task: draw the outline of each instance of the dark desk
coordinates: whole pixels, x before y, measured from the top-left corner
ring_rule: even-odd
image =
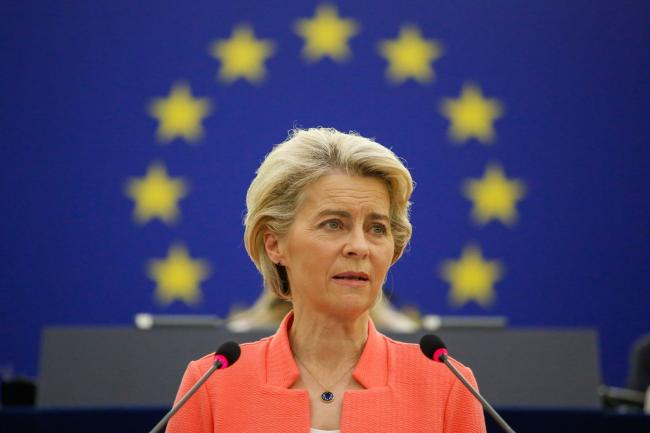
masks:
[[[145,433],[149,431],[165,413],[166,409],[157,408],[123,409],[99,409],[23,409],[0,410],[0,432],[6,433]],[[517,433],[574,433],[578,432],[601,433],[650,433],[650,416],[636,415],[614,415],[595,410],[507,409],[502,408],[500,412]],[[491,421],[487,419],[488,433],[501,433],[501,429]]]
[[[38,399],[38,405],[42,407],[97,407],[166,406],[173,400],[183,372],[188,362],[214,350],[224,341],[233,340],[240,342],[256,340],[269,333],[233,334],[225,328],[196,329],[160,329],[145,331],[128,328],[83,328],[61,327],[46,329],[43,334]],[[462,330],[446,330],[438,333],[446,342],[452,355],[473,370],[483,393],[493,405],[507,407],[540,407],[599,408],[599,403],[596,391],[600,381],[596,332],[589,330],[525,329],[502,329]],[[423,333],[408,334],[390,334],[389,336],[399,341],[417,342]]]

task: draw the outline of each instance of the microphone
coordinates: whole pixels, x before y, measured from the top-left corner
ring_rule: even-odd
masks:
[[[420,346],[421,350],[426,357],[434,361],[444,363],[464,385],[480,402],[485,409],[500,426],[508,433],[516,433],[496,411],[463,376],[449,360],[448,353],[445,345],[440,338],[433,334],[429,334],[422,337],[420,341]]]
[[[240,346],[236,342],[229,341],[220,346],[215,353],[212,366],[181,399],[156,425],[149,433],[157,433],[164,427],[169,420],[186,402],[211,375],[215,370],[227,368],[233,364],[239,359],[241,352]]]

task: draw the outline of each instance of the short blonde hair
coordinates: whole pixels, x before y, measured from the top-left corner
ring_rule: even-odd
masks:
[[[244,240],[246,250],[263,277],[265,288],[270,289],[283,299],[291,299],[290,290],[285,269],[271,261],[266,252],[264,234],[268,229],[281,237],[289,231],[302,200],[305,188],[323,176],[338,171],[352,176],[375,177],[385,182],[390,198],[390,223],[395,246],[392,264],[400,258],[411,237],[412,229],[409,219],[410,199],[414,186],[410,173],[403,163],[392,151],[372,140],[352,132],[343,133],[331,128],[311,128],[306,130],[298,129],[291,130],[286,141],[275,146],[259,167],[246,195],[247,211],[244,222],[245,227]]]

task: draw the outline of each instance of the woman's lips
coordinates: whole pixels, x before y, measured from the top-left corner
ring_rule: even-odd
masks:
[[[352,287],[362,287],[368,284],[369,280],[368,274],[363,272],[354,272],[350,271],[337,274],[332,279],[338,284],[347,286]]]
[[[341,272],[335,275],[334,278],[344,278],[357,279],[368,280],[369,278],[368,274],[364,272],[358,271],[344,271],[346,272]]]

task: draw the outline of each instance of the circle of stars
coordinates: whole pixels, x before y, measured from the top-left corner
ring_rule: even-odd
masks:
[[[214,40],[209,47],[209,55],[220,63],[216,77],[219,82],[228,85],[240,80],[259,85],[268,78],[266,63],[277,51],[277,43],[271,39],[257,38],[252,24],[237,24],[228,38]],[[377,42],[377,53],[387,61],[385,75],[388,82],[399,85],[411,80],[421,85],[431,84],[437,78],[432,64],[444,56],[444,47],[438,40],[425,37],[416,25],[402,25],[396,38]],[[179,139],[195,145],[206,135],[202,123],[212,113],[214,105],[210,99],[194,97],[188,82],[177,82],[171,86],[168,96],[153,98],[146,111],[159,123],[154,137],[163,145]],[[466,82],[457,98],[445,98],[439,103],[440,114],[449,121],[448,136],[451,142],[458,145],[474,140],[483,145],[494,144],[497,138],[494,123],[504,115],[503,105],[497,99],[485,97],[478,85]],[[293,30],[304,42],[301,54],[305,61],[314,63],[326,58],[341,63],[354,57],[349,42],[362,31],[360,24],[354,19],[340,16],[337,8],[329,3],[316,6],[313,17],[294,20]],[[143,178],[131,178],[126,182],[125,194],[134,201],[133,220],[141,226],[157,219],[167,225],[179,222],[181,214],[179,202],[188,195],[189,183],[185,178],[170,178],[163,162],[153,162]],[[525,195],[526,188],[522,181],[508,179],[500,165],[494,162],[487,165],[482,178],[465,179],[461,189],[463,196],[472,202],[471,220],[481,227],[494,220],[512,228],[518,220],[516,205]],[[503,265],[497,260],[485,260],[479,246],[473,243],[463,248],[460,259],[443,261],[439,267],[440,277],[449,283],[449,302],[457,307],[473,300],[485,308],[495,300],[494,286],[503,276]],[[155,298],[164,305],[176,300],[195,306],[201,299],[200,285],[211,273],[209,262],[201,259],[192,259],[186,248],[179,243],[169,247],[166,258],[149,260],[146,274],[156,283]]]

